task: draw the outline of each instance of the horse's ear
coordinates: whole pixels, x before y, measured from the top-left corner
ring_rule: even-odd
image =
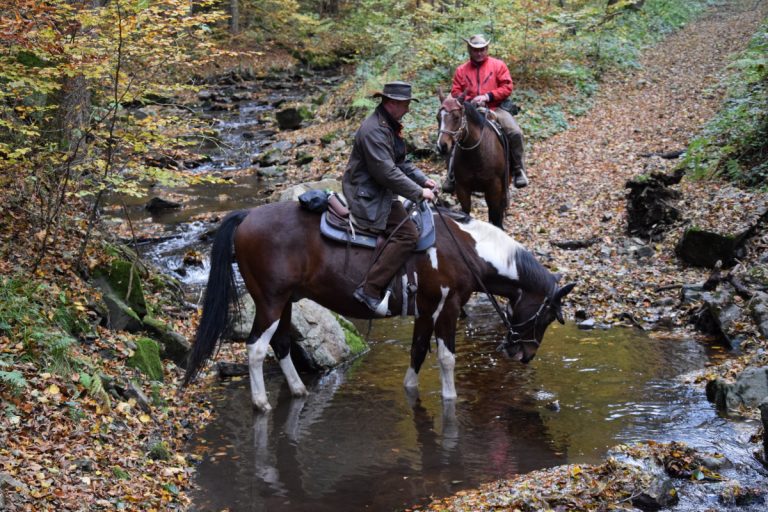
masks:
[[[465,93],[461,93],[456,99],[459,103],[463,105],[465,98]]]
[[[438,87],[437,92],[439,101],[441,106],[445,99],[445,96],[443,92],[442,87]]]
[[[554,296],[554,300],[556,303],[558,302],[569,293],[571,292],[574,287],[575,287],[576,283],[570,283],[558,289]]]

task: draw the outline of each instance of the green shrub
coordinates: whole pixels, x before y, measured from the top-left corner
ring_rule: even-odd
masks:
[[[768,57],[768,21],[752,38],[747,50],[730,66],[733,72],[727,81],[728,86],[727,97],[717,114],[705,127],[701,134],[692,141],[681,164],[686,167],[691,177],[697,179],[719,176],[744,186],[762,188],[768,187]]]

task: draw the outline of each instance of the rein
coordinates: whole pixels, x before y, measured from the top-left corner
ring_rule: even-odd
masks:
[[[507,330],[506,340],[497,347],[496,351],[502,351],[505,347],[519,343],[533,343],[536,347],[540,346],[540,342],[534,337],[530,339],[521,339],[517,329],[536,321],[546,309],[550,308],[549,299],[545,299],[541,304],[536,312],[529,318],[517,324],[512,324],[508,315],[502,309],[494,295],[489,292],[480,278],[475,268],[471,265],[447,223],[440,209],[435,208],[459,252],[467,267],[470,271],[484,293],[486,294]],[[517,336],[517,340],[512,338]]]
[[[480,286],[482,290],[488,297],[494,308],[509,332],[514,331],[513,326],[510,321],[507,314],[503,311],[494,295],[489,292],[473,266],[471,265],[447,223],[440,209],[436,208],[436,210],[447,230],[457,248],[459,253],[473,276]]]

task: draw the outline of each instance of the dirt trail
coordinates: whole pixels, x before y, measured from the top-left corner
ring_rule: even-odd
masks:
[[[642,68],[632,73],[608,77],[595,99],[593,108],[583,117],[572,120],[570,129],[529,148],[528,158],[531,186],[516,193],[505,226],[510,233],[530,248],[549,255],[554,260],[551,265],[564,272],[569,280],[577,280],[579,285],[571,298],[576,307],[599,319],[609,320],[624,311],[642,315],[640,309],[662,299],[653,290],[660,284],[697,282],[706,279],[706,271],[680,268],[672,250],[683,228],[672,229],[662,242],[653,245],[654,255],[641,263],[625,249],[634,242],[626,235],[625,184],[628,179],[651,170],[669,168],[675,162],[638,156],[643,153],[682,150],[716,111],[725,92],[721,82],[732,55],[744,49],[760,22],[768,13],[768,1],[733,1],[716,7],[704,16],[645,52],[641,60]],[[720,182],[694,183],[685,180],[680,186],[684,194],[683,217],[707,228],[742,226],[765,209],[768,202],[766,195],[740,191]],[[596,237],[601,241],[587,249],[566,251],[550,245],[550,241],[591,239]]]

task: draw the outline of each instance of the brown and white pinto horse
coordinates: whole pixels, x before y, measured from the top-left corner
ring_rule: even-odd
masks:
[[[320,216],[301,209],[297,202],[280,202],[231,213],[222,221],[212,246],[210,274],[205,293],[202,315],[188,363],[183,385],[187,385],[212,355],[229,322],[230,304],[236,293],[232,264],[236,262],[246,286],[256,305],[256,315],[247,344],[251,392],[254,406],[263,411],[270,409],[261,368],[269,345],[273,348],[293,395],[300,396],[308,393],[290,359],[290,329],[292,302],[308,298],[342,315],[365,319],[373,317],[371,311],[352,297],[368,268],[373,251],[328,240],[320,233]],[[456,398],[454,380],[456,323],[461,309],[472,293],[481,290],[511,299],[510,333],[501,347],[514,360],[528,362],[533,358],[548,325],[556,319],[562,322],[561,299],[573,288],[573,284],[558,288],[558,277],[547,270],[527,251],[498,228],[478,220],[454,221],[445,214],[436,219],[436,244],[426,251],[412,255],[417,280],[415,321],[411,349],[411,364],[403,383],[408,389],[418,386],[418,374],[430,346],[431,336],[435,335],[442,382],[442,396],[446,399]],[[392,296],[389,311],[400,312],[402,299]]]
[[[439,94],[441,106],[438,112],[438,137],[437,144],[438,152],[448,158],[448,169],[454,173],[456,196],[464,213],[469,213],[471,208],[471,193],[475,191],[483,192],[488,209],[489,221],[496,226],[502,228],[503,219],[509,202],[508,193],[510,178],[506,147],[485,116],[481,113],[469,102]]]

